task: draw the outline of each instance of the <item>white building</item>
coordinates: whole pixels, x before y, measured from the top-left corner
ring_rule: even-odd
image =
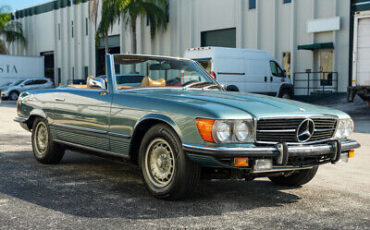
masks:
[[[310,74],[310,79],[317,79],[309,87],[319,87],[310,92],[320,89],[323,85],[333,91],[344,92],[349,84],[352,52],[350,47],[351,41],[351,15],[353,11],[365,8],[370,8],[370,2],[363,0],[352,1],[348,0],[169,0],[169,23],[166,31],[158,32],[153,40],[150,36],[149,24],[145,18],[138,19],[137,25],[138,53],[147,54],[157,54],[175,56],[182,56],[185,49],[193,47],[208,46],[225,46],[241,48],[254,48],[267,50],[279,60],[289,74],[296,75],[296,79],[307,79],[307,72],[314,72],[321,71],[338,73],[338,83],[336,83],[336,73],[326,74]],[[16,12],[14,18],[23,24],[25,34],[29,44],[25,49],[18,45],[10,46],[11,54],[22,55],[45,55],[46,73],[57,82],[67,83],[73,79],[84,79],[88,75],[98,75],[104,73],[104,55],[103,46],[95,48],[94,33],[95,27],[89,19],[87,1],[77,5],[71,0],[57,0],[45,4],[22,10]],[[110,53],[126,53],[131,51],[130,29],[122,23],[114,26],[109,38]],[[296,81],[296,94],[306,94],[307,82]],[[326,79],[326,83],[319,80]]]

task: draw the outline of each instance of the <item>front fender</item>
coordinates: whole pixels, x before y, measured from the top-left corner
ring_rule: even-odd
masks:
[[[178,126],[170,117],[162,114],[148,114],[138,120],[136,123],[134,127],[134,130],[136,130],[136,126],[137,127],[143,122],[149,120],[157,120],[165,123],[171,127],[173,128],[180,138],[181,140],[182,134],[181,130]]]

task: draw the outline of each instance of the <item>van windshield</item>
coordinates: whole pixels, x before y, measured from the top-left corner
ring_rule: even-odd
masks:
[[[114,57],[115,65],[117,89],[121,90],[134,88],[157,87],[182,87],[203,88],[205,87],[221,89],[221,86],[199,65],[192,61],[180,59],[163,57],[157,57],[134,55],[118,55]]]

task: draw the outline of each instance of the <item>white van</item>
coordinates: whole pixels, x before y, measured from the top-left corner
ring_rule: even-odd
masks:
[[[225,85],[228,91],[250,92],[266,94],[286,98],[292,98],[294,94],[294,89],[289,78],[285,74],[275,58],[269,53],[263,50],[262,50],[216,47],[202,47],[200,48],[190,48],[185,51],[184,57],[197,61],[216,78],[219,83]]]

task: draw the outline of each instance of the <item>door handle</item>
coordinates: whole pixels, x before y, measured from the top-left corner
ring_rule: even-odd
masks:
[[[265,75],[264,80],[266,83],[267,81],[267,77]]]
[[[64,98],[55,98],[55,101],[62,102],[66,101],[65,100]]]
[[[271,75],[270,80],[271,83],[273,81],[273,77]]]

